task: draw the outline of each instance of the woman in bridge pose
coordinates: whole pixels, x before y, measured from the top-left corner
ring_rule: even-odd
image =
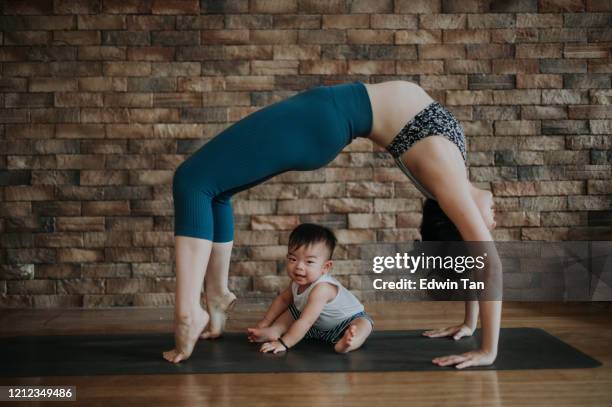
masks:
[[[368,84],[357,82],[312,88],[256,111],[227,128],[200,148],[177,168],[172,182],[175,213],[176,297],[175,302],[175,348],[164,353],[165,359],[175,363],[188,358],[199,338],[213,338],[222,334],[227,312],[237,298],[228,290],[228,275],[234,229],[231,200],[233,194],[261,183],[276,175],[290,170],[305,171],[321,168],[330,162],[357,137],[364,137],[387,149],[401,169],[427,198],[424,225],[432,213],[445,216],[455,225],[463,240],[489,242],[493,240],[490,231],[495,225],[490,192],[476,188],[469,182],[465,165],[466,151],[463,129],[451,112],[435,101],[419,85],[406,81],[391,81],[377,84]],[[496,359],[502,301],[467,301],[465,323],[444,329],[426,332],[426,336],[464,336],[473,333],[480,312],[482,327],[482,341],[480,349],[460,355],[451,355],[434,359],[434,363],[461,367],[490,364]],[[200,293],[205,279],[207,311],[200,306]],[[498,256],[489,256],[489,261],[497,264],[491,268],[500,272]]]

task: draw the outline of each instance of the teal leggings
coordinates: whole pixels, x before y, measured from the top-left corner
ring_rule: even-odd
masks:
[[[307,171],[322,167],[333,160],[355,137],[369,136],[372,124],[372,109],[365,86],[359,82],[318,87],[305,91],[256,111],[224,130],[196,151],[176,169],[173,180],[173,194],[175,214],[175,236],[185,236],[221,242],[233,241],[234,228],[231,201],[232,195],[261,183],[276,175],[290,170]]]

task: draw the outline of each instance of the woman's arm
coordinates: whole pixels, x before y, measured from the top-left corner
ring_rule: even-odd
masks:
[[[466,169],[460,153],[456,146],[446,138],[433,136],[423,139],[414,144],[402,157],[409,169],[422,184],[433,194],[441,208],[455,225],[459,231],[463,240],[483,243],[488,250],[486,277],[494,286],[501,287],[501,262],[494,245],[491,233],[472,194],[472,187],[467,177]],[[501,316],[501,301],[491,301],[479,300],[482,331],[482,341],[480,350],[459,355],[453,355],[434,359],[434,363],[445,365],[456,364],[458,368],[474,365],[489,365],[496,359]]]

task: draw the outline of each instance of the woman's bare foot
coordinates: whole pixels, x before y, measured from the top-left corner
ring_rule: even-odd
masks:
[[[236,301],[236,296],[230,292],[213,300],[207,301],[207,308],[210,315],[210,320],[208,328],[199,336],[204,339],[214,339],[222,335],[223,331],[225,330],[225,326],[228,316],[228,314],[232,309]]]
[[[267,327],[265,328],[247,328],[248,334],[248,340],[251,342],[265,342],[274,340],[278,339],[279,335],[277,330],[272,327]]]
[[[210,318],[207,312],[200,308],[199,309],[192,318],[183,320],[175,319],[175,349],[170,350],[163,353],[163,357],[168,361],[173,363],[177,363],[188,358],[191,354],[199,336],[209,321]]]
[[[351,325],[346,330],[343,336],[340,341],[336,343],[334,348],[336,352],[341,353],[346,353],[351,351],[355,349],[354,342],[355,336],[357,332],[357,325]]]

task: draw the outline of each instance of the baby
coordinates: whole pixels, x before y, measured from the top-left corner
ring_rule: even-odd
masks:
[[[373,325],[372,319],[364,312],[364,307],[354,295],[328,274],[332,267],[332,255],[336,242],[334,234],[327,228],[312,224],[302,224],[293,230],[289,237],[286,272],[291,280],[290,285],[275,298],[262,320],[257,323],[255,328],[248,328],[248,337],[250,342],[264,342],[259,351],[276,353],[286,351],[305,337],[322,340],[332,343],[336,352],[345,353],[358,349],[365,341],[372,331]]]

